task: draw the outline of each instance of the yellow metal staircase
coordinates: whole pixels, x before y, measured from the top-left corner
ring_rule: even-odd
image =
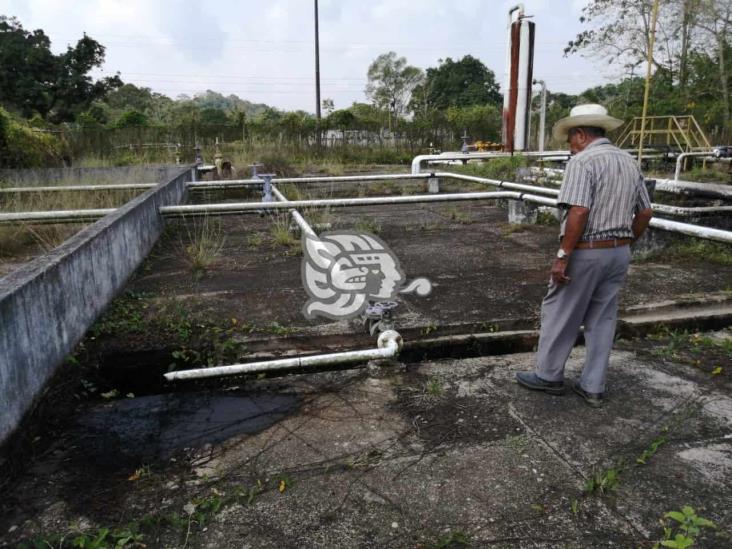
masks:
[[[686,115],[684,116],[650,116],[646,118],[643,142],[640,144],[642,117],[635,117],[624,126],[616,143],[621,148],[638,149],[642,146],[643,150],[662,147],[679,152],[700,152],[712,150],[710,142],[693,116]]]

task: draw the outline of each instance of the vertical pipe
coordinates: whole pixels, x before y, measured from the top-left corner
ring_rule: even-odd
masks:
[[[316,100],[316,118],[319,124],[321,118],[320,82],[319,48],[319,25],[318,4],[318,0],[314,0],[315,44],[315,66]]]
[[[506,122],[507,128],[504,137],[504,145],[507,152],[513,153],[515,149],[516,131],[516,116],[518,96],[519,50],[520,52],[520,21],[511,24],[511,36],[510,49],[511,53],[510,84],[508,91],[508,111],[506,115]]]
[[[526,76],[528,69],[528,23],[520,19],[516,24],[519,30],[519,41],[518,68],[516,84],[517,89],[516,96],[515,124],[514,135],[514,150],[520,151],[525,150],[526,146],[527,107],[527,99],[529,95],[527,87]]]
[[[547,91],[545,81],[541,80],[536,80],[533,82],[540,84],[542,88],[541,95],[540,117],[539,126],[539,130],[537,138],[538,144],[538,151],[540,154],[544,152],[545,132],[546,110],[546,97]]]
[[[518,12],[517,17],[520,18],[524,12],[524,8],[523,4],[518,4],[509,9],[507,17],[507,44],[505,66],[503,94],[504,94],[502,118],[502,133],[504,150],[511,152],[513,149],[513,135],[514,123],[510,104],[511,100],[511,91],[513,87],[512,71],[513,69],[512,57],[513,33],[513,16],[514,12]]]

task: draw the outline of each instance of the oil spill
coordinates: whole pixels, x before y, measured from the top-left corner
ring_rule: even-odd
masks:
[[[193,452],[208,445],[220,443],[234,436],[260,432],[292,413],[299,407],[300,397],[290,394],[258,393],[254,395],[238,394],[226,395],[198,392],[181,392],[120,400],[90,408],[78,422],[80,440],[76,443],[84,449],[84,454],[95,466],[107,469],[127,468],[131,465],[167,460],[182,452]]]

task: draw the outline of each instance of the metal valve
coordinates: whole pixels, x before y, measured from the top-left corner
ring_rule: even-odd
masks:
[[[399,303],[394,301],[373,302],[367,307],[362,315],[364,327],[373,336],[378,333],[390,330],[394,330],[394,323],[392,313]]]

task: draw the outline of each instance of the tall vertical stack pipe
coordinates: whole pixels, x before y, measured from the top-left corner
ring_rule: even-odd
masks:
[[[507,30],[507,44],[506,67],[504,86],[503,125],[503,140],[504,150],[508,152],[524,151],[529,149],[529,125],[531,94],[533,78],[533,63],[535,28],[535,24],[525,18],[523,3],[510,8],[508,13]]]

